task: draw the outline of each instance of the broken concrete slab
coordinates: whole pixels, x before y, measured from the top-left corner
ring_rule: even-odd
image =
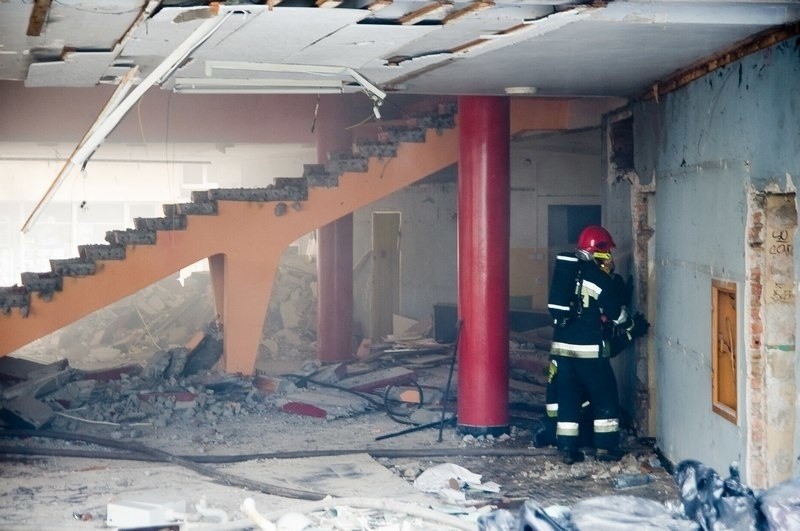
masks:
[[[140,400],[154,404],[160,401],[167,401],[173,404],[175,409],[190,409],[196,406],[197,402],[197,394],[187,391],[155,391],[151,392],[142,392],[137,395]]]
[[[23,358],[10,356],[0,357],[0,380],[25,380],[50,373],[58,372],[66,368],[68,364],[68,360],[64,359],[48,364],[41,363]]]
[[[31,396],[20,396],[4,402],[0,411],[0,416],[10,425],[15,427],[39,429],[49,424],[55,415],[51,408],[41,401]]]
[[[11,386],[2,390],[2,397],[7,400],[26,396],[34,398],[39,398],[49,393],[53,392],[74,379],[77,371],[71,368],[66,369],[52,374],[47,374],[26,380]]]
[[[140,374],[142,370],[142,365],[134,364],[116,367],[92,370],[81,370],[78,377],[82,380],[93,380],[102,382],[106,382],[114,380],[120,380],[124,375],[129,376],[135,376]]]

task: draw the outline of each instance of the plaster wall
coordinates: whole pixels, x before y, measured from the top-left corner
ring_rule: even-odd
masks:
[[[421,183],[407,188],[356,212],[354,216],[354,318],[363,332],[369,330],[371,270],[369,256],[371,249],[372,213],[377,212],[401,212],[400,314],[411,319],[422,320],[432,315],[436,303],[457,303],[457,199],[456,168],[448,169],[449,182],[434,184]],[[546,308],[549,262],[547,246],[547,206],[553,204],[600,204],[602,189],[600,170],[600,139],[598,129],[578,132],[542,135],[512,142],[510,150],[511,192],[511,225],[510,248],[526,251],[527,260],[521,260],[512,265],[513,273],[526,278],[532,288],[538,289],[533,298],[534,307]]]
[[[657,441],[669,460],[698,459],[724,473],[733,459],[742,462],[744,478],[761,488],[768,478],[752,469],[766,467],[767,455],[751,457],[753,441],[747,437],[754,424],[765,422],[765,412],[751,407],[773,382],[749,379],[763,355],[759,332],[752,320],[763,312],[760,290],[751,290],[752,274],[761,267],[751,258],[761,239],[748,233],[757,229],[759,212],[753,212],[752,194],[792,191],[800,168],[800,80],[799,41],[795,38],[729,64],[668,95],[634,105],[636,171],[644,181],[655,180],[656,219],[655,249],[657,312],[654,329],[655,369],[657,373]],[[738,404],[739,416],[736,425],[711,411],[711,282],[713,278],[737,283]]]

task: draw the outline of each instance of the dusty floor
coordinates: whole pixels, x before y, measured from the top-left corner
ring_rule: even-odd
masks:
[[[269,399],[235,398],[218,393],[216,415],[207,402],[204,409],[173,409],[169,415],[123,419],[117,422],[78,420],[90,410],[79,410],[59,417],[45,430],[55,432],[53,438],[31,437],[29,432],[1,431],[0,445],[0,529],[95,529],[108,527],[109,505],[140,501],[183,503],[194,525],[212,529],[224,529],[223,520],[232,521],[231,528],[247,528],[241,503],[251,497],[259,511],[277,518],[280,510],[315,515],[317,529],[401,529],[401,517],[393,511],[358,509],[358,503],[404,503],[458,520],[469,529],[477,529],[476,518],[501,507],[516,511],[525,500],[534,500],[543,507],[570,504],[600,495],[632,495],[672,505],[678,502],[675,484],[650,447],[628,438],[629,453],[620,463],[601,463],[590,457],[583,463],[565,466],[552,448],[534,449],[529,445],[536,415],[529,412],[513,421],[510,435],[497,438],[476,438],[461,435],[451,424],[441,426],[436,408],[428,412],[429,428],[414,428],[377,409],[324,419],[282,412]],[[443,464],[457,465],[480,477],[481,486],[456,485],[465,500],[459,501],[415,488],[414,481],[421,473]],[[328,512],[311,512],[309,504],[326,495],[354,503]],[[402,529],[458,529],[451,524],[429,520],[427,514],[410,523],[406,515]],[[448,365],[417,371],[426,386],[442,387]],[[276,360],[267,365],[282,373],[299,360],[281,363]],[[541,396],[515,397],[541,403]],[[624,481],[645,483],[625,488]]]

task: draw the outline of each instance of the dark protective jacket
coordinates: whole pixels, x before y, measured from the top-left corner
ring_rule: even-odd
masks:
[[[603,322],[606,321],[613,325],[619,325],[629,320],[624,307],[624,295],[616,286],[612,277],[601,270],[594,261],[579,260],[580,275],[575,280],[577,292],[580,296],[578,312],[561,326],[555,326],[551,354],[565,357],[588,358],[611,357],[611,352],[607,340],[604,347],[604,331]]]

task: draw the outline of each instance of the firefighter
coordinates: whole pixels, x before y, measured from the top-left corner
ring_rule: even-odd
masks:
[[[579,450],[581,408],[587,397],[591,404],[593,439],[597,460],[619,460],[619,413],[617,384],[610,362],[612,342],[609,338],[609,330],[630,341],[650,325],[641,317],[638,322],[628,316],[625,306],[625,296],[614,282],[612,251],[616,246],[609,232],[601,226],[593,225],[585,228],[579,236],[575,253],[561,253],[558,259],[571,267],[568,274],[555,273],[548,306],[564,310],[555,318],[551,356],[557,368],[554,391],[557,397],[556,439],[565,463],[570,464],[583,460],[584,456]],[[557,297],[551,292],[565,290],[568,296]]]
[[[546,416],[543,425],[538,428],[533,435],[532,443],[534,447],[556,446],[556,428],[558,412],[558,400],[556,379],[558,374],[558,363],[555,357],[551,356],[546,375],[547,381],[545,399]],[[630,331],[607,322],[603,322],[603,341],[610,346],[610,357],[614,358],[627,348],[635,339],[645,334],[650,325],[641,313],[636,313],[633,318],[636,323],[634,329]],[[579,447],[589,447],[593,445],[592,436],[593,430],[591,404],[588,396],[585,392],[581,404],[579,428]],[[622,277],[614,272],[613,260],[603,263],[601,269],[612,275],[617,293],[624,299],[626,311],[630,304],[631,295],[630,282],[626,284]]]

